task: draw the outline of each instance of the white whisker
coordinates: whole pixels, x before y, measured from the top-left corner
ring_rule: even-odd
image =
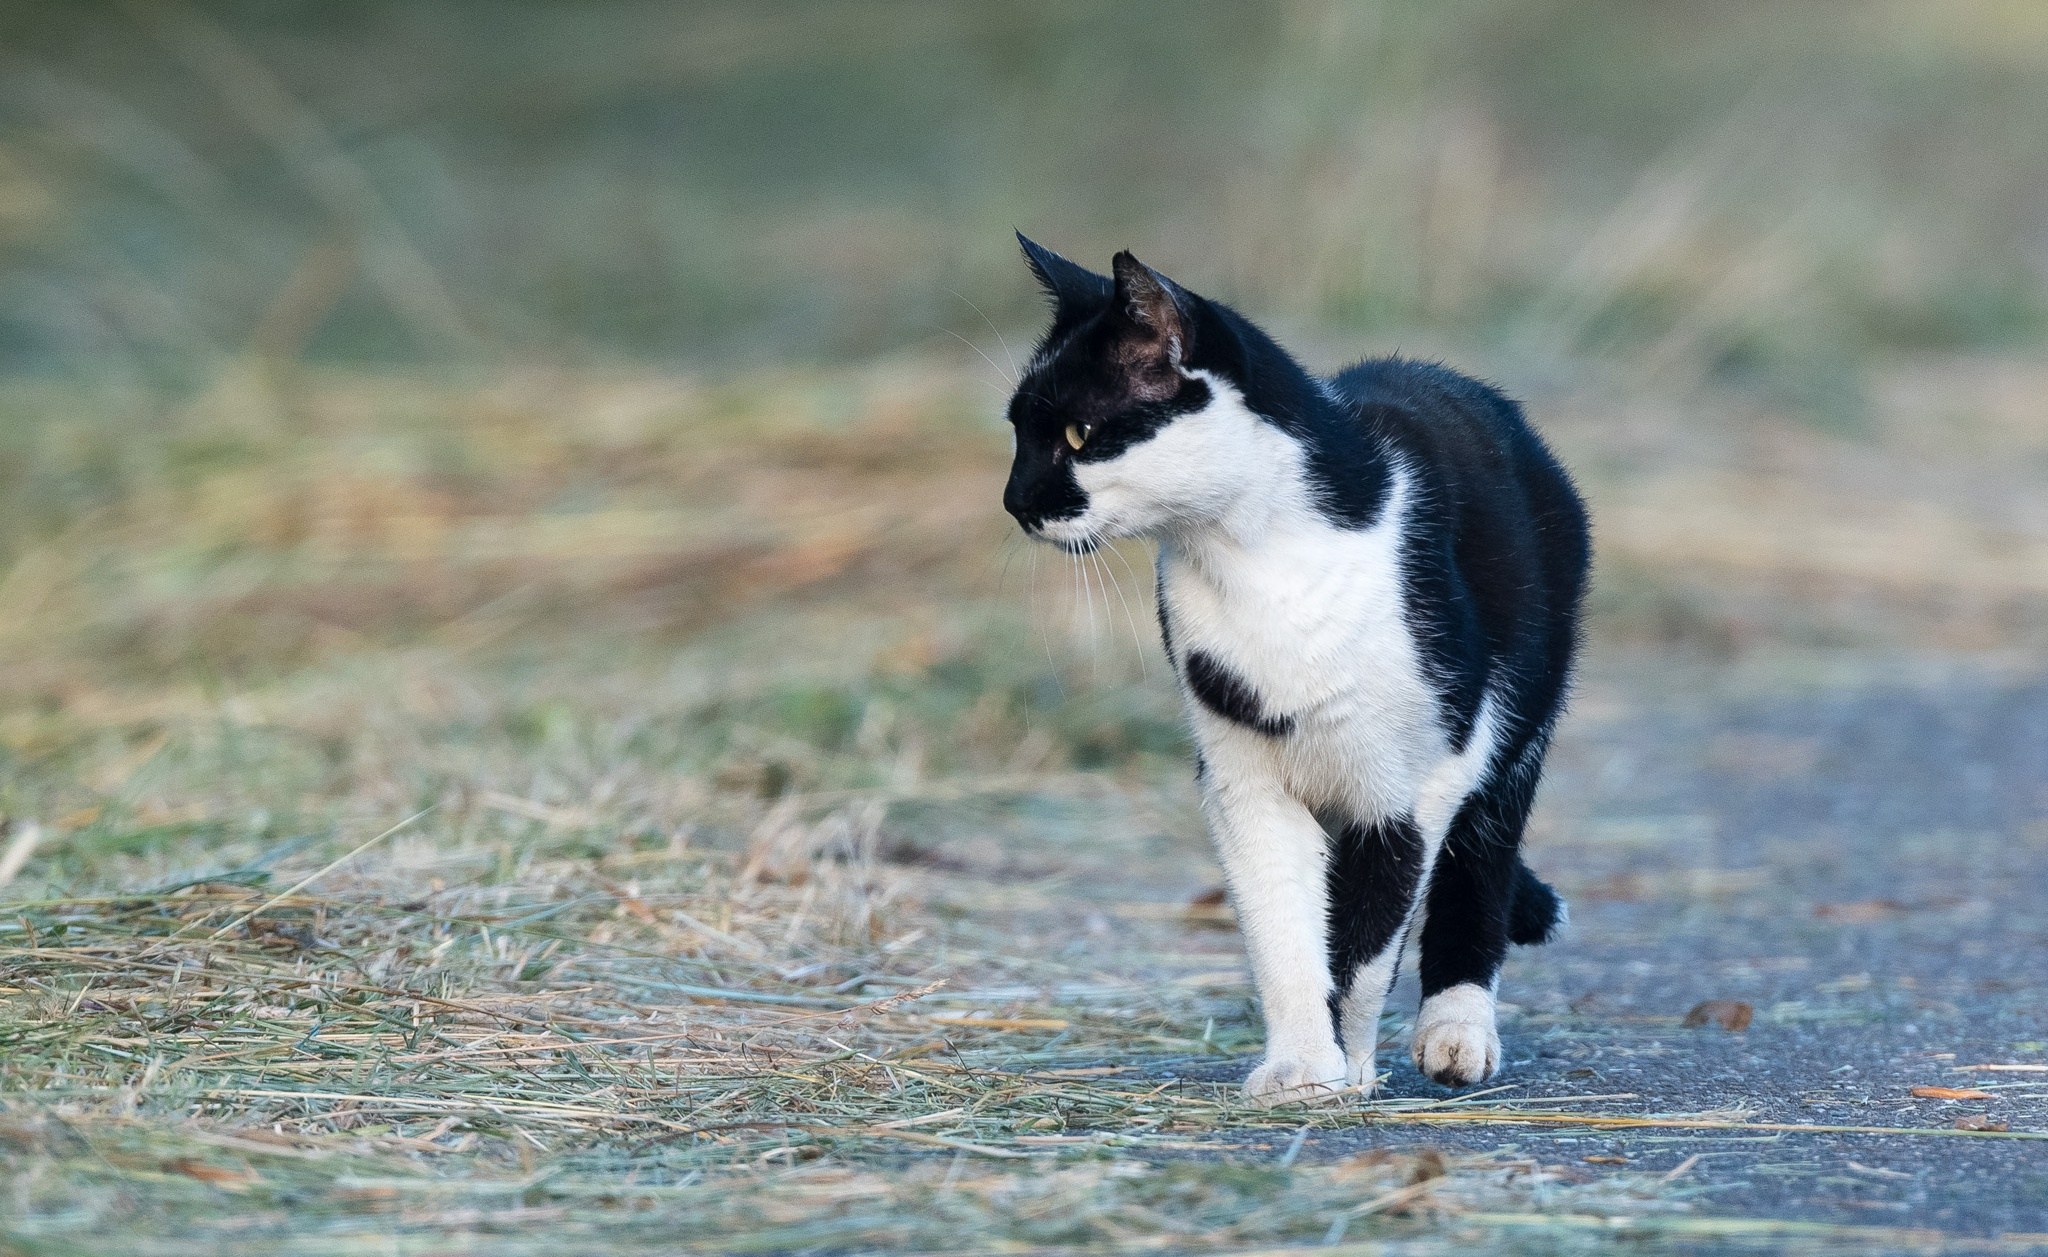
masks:
[[[1016,556],[1019,552],[1018,547],[1020,538],[1012,531],[1005,539],[1002,549],[1002,563],[999,571],[996,591],[999,597],[1006,584],[1008,574]]]
[[[1146,584],[1145,578],[1138,575],[1126,556],[1118,549],[1112,548],[1112,553],[1120,564],[1122,564],[1126,573],[1131,575],[1134,581],[1138,584],[1141,591],[1145,588]],[[1147,634],[1141,631],[1139,635],[1141,639],[1146,639]],[[1155,578],[1155,600],[1158,595]],[[1155,617],[1159,614],[1155,606]],[[1141,655],[1143,649],[1141,644]]]
[[[1081,563],[1079,555],[1069,551],[1070,566],[1080,592],[1087,623],[1087,639],[1092,653],[1097,635],[1093,606],[1093,590],[1089,580],[1085,566]]]
[[[974,351],[1014,389],[1017,383],[1015,379],[1004,374],[1002,366],[996,362],[979,347],[965,337],[949,328],[938,329],[960,341]]]
[[[1090,664],[1090,679],[1100,683],[1100,658],[1097,642],[1097,635],[1093,606],[1093,593],[1085,568],[1076,552],[1068,549],[1069,566],[1081,604],[1081,612],[1085,615],[1086,629],[1085,641]]]
[[[1120,581],[1106,559],[1099,557],[1103,544],[1098,542],[1096,550],[1091,554],[1100,570],[1108,587],[1115,591],[1116,597],[1123,610],[1127,625],[1130,629],[1140,665],[1141,680],[1149,676],[1142,636],[1137,629],[1130,605],[1121,587]]]
[[[1042,609],[1038,599],[1038,558],[1041,547],[1035,545],[1031,546],[1034,614],[1033,619],[1055,687],[1063,701],[1067,697],[1060,665],[1055,657],[1051,634],[1048,624],[1050,613]]]
[[[969,305],[990,329],[997,339],[1010,365],[1013,385],[1021,378],[1017,366],[1016,361],[1000,331],[993,322],[977,304],[958,291],[948,288],[947,291]]]

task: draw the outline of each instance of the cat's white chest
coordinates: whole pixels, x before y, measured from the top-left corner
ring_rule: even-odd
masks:
[[[1404,493],[1396,491],[1375,527],[1349,531],[1311,522],[1271,534],[1254,547],[1209,545],[1197,551],[1162,549],[1162,588],[1178,654],[1202,650],[1255,692],[1260,709],[1293,725],[1286,737],[1269,739],[1278,764],[1302,797],[1314,801],[1350,803],[1376,813],[1405,810],[1420,778],[1446,750],[1435,693],[1422,672],[1421,657],[1403,610],[1400,545]],[[1219,736],[1238,736],[1209,716],[1197,716]]]

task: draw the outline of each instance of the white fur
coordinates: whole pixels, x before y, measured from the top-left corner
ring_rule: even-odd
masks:
[[[1277,740],[1225,720],[1186,694],[1186,708],[1206,763],[1205,807],[1247,944],[1267,1028],[1267,1055],[1245,1086],[1255,1098],[1294,1098],[1317,1089],[1372,1085],[1379,1014],[1399,955],[1403,932],[1356,971],[1341,1011],[1349,1059],[1331,1032],[1325,927],[1325,835],[1314,815],[1333,812],[1364,821],[1414,817],[1424,848],[1418,900],[1456,810],[1487,773],[1496,743],[1492,705],[1485,702],[1463,753],[1453,755],[1445,721],[1406,620],[1399,569],[1404,518],[1415,502],[1411,478],[1399,469],[1380,521],[1365,530],[1335,528],[1313,508],[1302,446],[1248,409],[1233,386],[1206,373],[1187,372],[1208,382],[1213,400],[1113,460],[1074,465],[1090,506],[1081,517],[1045,525],[1044,536],[1066,542],[1148,534],[1159,538],[1161,586],[1178,653],[1204,650],[1254,687],[1266,712],[1293,718],[1293,733]],[[1460,987],[1425,1005],[1417,1047],[1467,1060],[1485,1036],[1489,1072],[1498,1059],[1489,994],[1482,1014]]]
[[[1087,510],[1078,517],[1048,522],[1039,531],[1050,540],[1071,542],[1120,536],[1157,535],[1165,531],[1255,527],[1264,504],[1280,505],[1298,480],[1299,445],[1247,409],[1235,388],[1206,372],[1183,372],[1210,385],[1213,401],[1201,411],[1179,416],[1152,437],[1107,462],[1076,461],[1073,472],[1089,499]]]
[[[1471,983],[1461,983],[1439,992],[1423,1002],[1414,1032],[1413,1059],[1424,1074],[1458,1085],[1473,1085],[1490,1077],[1500,1065],[1501,1048],[1495,1025],[1496,1007],[1494,990]]]

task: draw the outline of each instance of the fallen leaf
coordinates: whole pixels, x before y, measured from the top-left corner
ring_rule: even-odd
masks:
[[[2009,1124],[2005,1121],[1993,1119],[1987,1113],[1960,1117],[1952,1123],[1953,1129],[1969,1131],[2004,1132],[2009,1131]]]
[[[1444,1154],[1436,1148],[1426,1146],[1416,1153],[1409,1174],[1409,1181],[1411,1185],[1420,1183],[1445,1176],[1448,1172],[1448,1163]]]
[[[1714,999],[1698,1003],[1684,1016],[1682,1024],[1687,1027],[1702,1027],[1712,1023],[1730,1031],[1743,1031],[1752,1023],[1754,1012],[1753,1006],[1745,1001]]]
[[[1910,1095],[1917,1098],[1948,1100],[1987,1100],[1995,1098],[1991,1093],[1980,1089],[1970,1088],[1956,1088],[1937,1086],[1915,1086],[1910,1088]]]
[[[1347,1175],[1369,1170],[1378,1172],[1390,1167],[1400,1169],[1405,1180],[1404,1189],[1442,1177],[1449,1172],[1449,1162],[1444,1153],[1433,1147],[1425,1146],[1415,1151],[1399,1150],[1385,1147],[1375,1148],[1346,1157],[1335,1163],[1334,1168]]]
[[[1226,889],[1218,885],[1192,896],[1182,911],[1183,918],[1192,924],[1229,928],[1235,925],[1235,916],[1229,904]]]

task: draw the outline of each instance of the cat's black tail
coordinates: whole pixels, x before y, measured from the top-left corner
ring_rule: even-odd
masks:
[[[1549,942],[1557,929],[1565,922],[1567,914],[1564,902],[1554,889],[1537,878],[1528,867],[1517,859],[1509,911],[1508,934],[1511,942],[1518,945],[1534,945]]]

